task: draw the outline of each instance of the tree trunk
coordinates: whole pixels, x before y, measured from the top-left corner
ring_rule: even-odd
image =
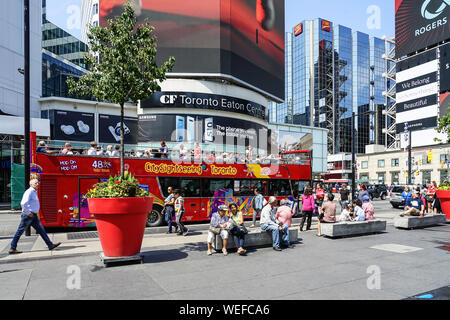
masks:
[[[121,114],[120,125],[120,151],[121,149],[120,156],[120,173],[121,177],[124,177],[124,159],[125,155],[124,144],[124,103],[120,103]]]

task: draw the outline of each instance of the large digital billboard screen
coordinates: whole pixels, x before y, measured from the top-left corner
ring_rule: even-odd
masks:
[[[398,58],[435,44],[450,38],[450,1],[446,0],[396,0],[396,56]]]
[[[267,149],[267,127],[248,121],[239,119],[224,117],[177,114],[154,114],[150,115],[140,115],[138,123],[138,139],[140,143],[146,143],[158,141],[185,143],[192,144],[196,142],[205,144],[247,146],[251,146],[255,148]]]
[[[94,113],[79,112],[59,110],[49,110],[49,116],[51,128],[51,140],[74,141],[90,142],[94,140],[95,122]]]
[[[119,116],[103,114],[99,114],[98,121],[98,134],[100,143],[106,143],[119,144],[121,135],[120,128],[120,121],[121,117]],[[137,118],[124,117],[124,144],[137,144],[138,128],[138,122]]]
[[[134,0],[133,4],[140,24],[147,18],[154,27],[158,42],[157,62],[161,63],[173,55],[176,59],[173,74],[201,75],[206,74],[223,77],[246,84],[269,95],[278,100],[284,100],[284,1],[266,0],[166,0],[162,1],[146,0]],[[107,27],[107,19],[113,18],[123,13],[123,5],[127,0],[101,0],[99,10],[101,27]]]
[[[410,131],[417,131],[435,127],[437,123],[438,111],[438,95],[439,91],[438,86],[438,62],[436,48],[418,55],[404,60],[396,65],[397,74],[396,75],[396,100],[397,104],[396,111],[396,133],[404,132],[406,127]]]

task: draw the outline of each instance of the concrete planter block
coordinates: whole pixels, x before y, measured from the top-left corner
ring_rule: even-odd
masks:
[[[408,229],[428,227],[437,225],[441,223],[446,223],[446,215],[442,214],[430,214],[423,217],[410,216],[398,217],[394,218],[394,226],[397,228]]]
[[[386,220],[369,220],[367,221],[346,222],[332,223],[333,224],[325,223],[321,223],[321,234],[332,238],[337,237],[368,234],[374,233],[381,232],[386,230]]]
[[[244,246],[246,248],[253,247],[272,246],[272,234],[268,232],[264,231],[259,228],[253,229],[248,228],[249,232],[245,237],[245,241]],[[289,228],[290,242],[292,243],[298,240],[298,228],[296,227]],[[213,249],[217,250],[221,250],[223,246],[222,239],[220,236],[215,236],[215,239],[212,244]],[[233,237],[232,235],[229,235],[227,246],[227,249],[232,249],[236,248]]]

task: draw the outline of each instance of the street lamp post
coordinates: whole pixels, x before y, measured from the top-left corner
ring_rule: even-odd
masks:
[[[25,168],[24,173],[25,177],[25,190],[29,187],[30,173],[30,21],[29,14],[30,4],[29,0],[24,0],[24,80],[24,147],[25,151],[24,156],[24,162]],[[31,236],[31,231],[29,226],[26,230],[26,236]]]
[[[352,180],[351,191],[352,201],[355,199],[356,195],[356,164],[356,148],[355,144],[356,140],[355,135],[356,134],[355,129],[355,125],[356,123],[355,118],[359,116],[362,116],[376,113],[377,112],[370,110],[372,111],[367,111],[363,113],[356,115],[354,111],[352,113],[351,126],[352,124],[351,132],[352,138],[351,142],[352,160]]]
[[[352,202],[355,198],[356,182],[355,178],[356,172],[355,168],[356,164],[355,157],[356,159],[355,150],[355,129],[354,131],[355,123],[355,112],[352,112],[352,118],[351,122],[352,130],[351,129],[352,135],[352,142],[351,146],[352,156],[352,179],[351,190]]]

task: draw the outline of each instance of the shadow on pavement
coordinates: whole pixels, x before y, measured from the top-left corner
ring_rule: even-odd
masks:
[[[144,264],[167,262],[174,261],[187,258],[188,254],[179,249],[171,249],[169,250],[157,250],[153,251],[141,252],[142,257],[143,256],[142,261]]]

